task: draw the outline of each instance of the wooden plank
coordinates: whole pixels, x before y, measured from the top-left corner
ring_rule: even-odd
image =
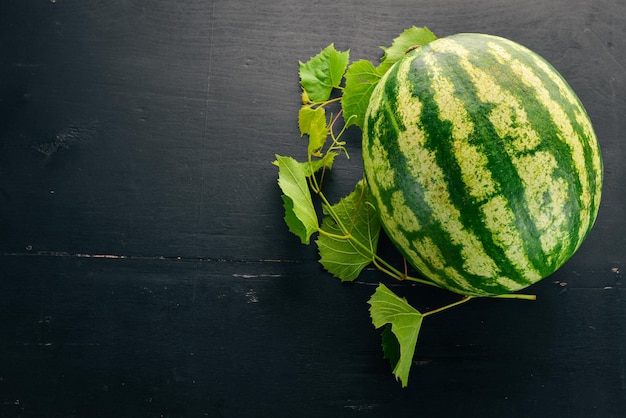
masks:
[[[255,8],[249,3],[214,2],[170,10],[166,3],[154,2],[151,8],[114,1],[107,9],[98,5],[40,4],[23,7],[8,1],[3,14],[5,65],[2,72],[4,123],[2,166],[2,218],[11,220],[0,238],[5,249],[22,253],[27,247],[35,250],[140,255],[212,256],[253,259],[301,257],[308,253],[294,253],[292,242],[284,234],[272,162],[275,153],[303,156],[295,121],[298,103],[297,64],[334,40],[340,48],[353,48],[353,58],[378,59],[378,46],[389,42],[402,28],[422,22],[442,35],[459,30],[488,30],[536,48],[561,69],[580,93],[594,121],[606,155],[607,188],[598,230],[618,228],[623,234],[623,167],[619,145],[624,77],[619,58],[611,52],[619,49],[623,30],[613,18],[623,6],[593,7],[581,2],[561,8],[571,10],[548,37],[552,16],[543,13],[558,6],[489,6],[480,13],[475,4],[463,3],[453,8],[434,6],[420,9],[420,22],[403,15],[401,7],[381,22],[371,15],[373,4],[340,14],[336,6],[325,13],[328,23],[313,13],[315,6],[287,6],[285,2]],[[353,161],[337,168],[344,193],[359,176],[358,136],[354,135]],[[589,249],[608,241],[594,231]],[[617,261],[623,253],[611,245],[604,249]],[[374,32],[366,38],[360,24],[364,20]],[[458,17],[464,13],[481,18],[475,23]],[[538,34],[525,29],[542,21]],[[309,19],[315,24],[306,32],[301,23]],[[29,53],[12,45],[29,45]]]
[[[623,289],[582,289],[545,282],[531,289],[540,295],[538,302],[478,300],[425,321],[408,389],[399,389],[379,348],[379,334],[369,322],[366,303],[381,275],[369,270],[357,284],[342,285],[311,263],[241,263],[167,259],[115,259],[60,256],[40,257],[2,257],[0,291],[0,403],[2,416],[39,416],[53,410],[56,416],[162,415],[167,416],[268,416],[340,416],[361,412],[382,416],[415,412],[436,416],[462,416],[470,411],[477,416],[618,416],[624,410],[626,330],[621,320],[626,309]],[[394,290],[425,311],[452,300],[449,294],[420,287],[395,286]]]

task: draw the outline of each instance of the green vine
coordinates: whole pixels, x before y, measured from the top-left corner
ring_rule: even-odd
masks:
[[[302,90],[302,106],[298,114],[298,124],[301,136],[308,136],[307,161],[299,162],[291,157],[277,155],[275,163],[279,169],[278,178],[285,209],[285,221],[290,230],[305,244],[309,244],[312,235],[317,233],[316,243],[318,247],[322,266],[341,281],[352,281],[358,277],[363,268],[371,264],[387,275],[399,281],[409,281],[430,286],[441,287],[431,280],[409,275],[405,259],[403,272],[377,254],[378,239],[381,233],[381,224],[365,178],[357,183],[353,192],[333,205],[322,191],[326,171],[331,169],[337,157],[343,155],[349,159],[346,142],[341,139],[349,126],[356,125],[362,129],[366,109],[372,91],[385,72],[411,48],[417,45],[425,45],[437,38],[428,29],[413,27],[403,32],[385,52],[378,67],[364,59],[348,65],[350,51],[338,52],[332,44],[305,63],[300,62],[300,83]],[[422,313],[410,306],[406,300],[397,296],[381,283],[369,300],[371,320],[376,328],[386,327],[383,333],[383,349],[385,356],[390,359],[394,375],[406,386],[419,331],[424,318],[465,303],[475,298],[468,295],[453,303]],[[535,295],[509,294],[494,297],[511,299],[534,300]],[[319,198],[323,211],[321,224],[313,203],[311,192]],[[326,114],[328,105],[340,103],[342,107],[335,116]],[[333,92],[338,96],[331,98]]]

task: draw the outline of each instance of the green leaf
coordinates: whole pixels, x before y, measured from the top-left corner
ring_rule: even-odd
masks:
[[[322,102],[329,99],[333,88],[339,87],[349,59],[349,51],[340,52],[335,49],[334,44],[331,44],[315,56],[305,63],[299,61],[299,67],[300,83],[306,94],[309,99],[315,102]]]
[[[414,26],[405,30],[396,38],[394,40],[391,46],[387,48],[382,48],[385,52],[377,69],[382,74],[386,73],[393,64],[402,58],[403,58],[409,48],[416,46],[424,46],[438,38],[426,27],[420,28]]]
[[[325,167],[326,168],[331,169],[335,158],[338,154],[334,152],[328,152],[321,158],[313,159],[310,164],[307,162],[300,163],[303,167],[306,176],[308,177],[312,175],[319,170]]]
[[[299,237],[303,244],[309,244],[311,235],[318,230],[319,224],[306,179],[307,172],[303,164],[298,162],[294,158],[276,155],[276,163],[279,168],[278,183],[283,193],[283,199],[285,211],[285,219],[290,231]]]
[[[341,83],[342,79],[347,67],[349,59],[349,50],[347,51],[341,52],[334,50],[334,46],[332,46],[330,57],[330,71],[331,83],[334,88],[339,87]]]
[[[317,107],[315,110],[308,106],[302,106],[299,112],[298,119],[298,123],[301,135],[307,134],[309,137],[309,142],[308,149],[309,155],[321,156],[321,149],[324,145],[327,138],[330,132],[326,124],[325,108],[321,107]]]
[[[322,158],[318,158],[312,159],[311,163],[307,162],[299,162],[304,172],[306,177],[309,177],[319,170],[325,167],[325,168],[332,169],[335,157],[339,154],[331,151],[325,154]],[[273,161],[272,164],[278,167],[279,165],[278,161]]]
[[[363,130],[364,121],[366,112],[372,92],[384,73],[379,72],[370,61],[364,60],[360,60],[351,64],[346,73],[346,82],[341,101],[344,117],[347,126],[355,124]]]
[[[400,346],[397,338],[393,333],[391,324],[386,324],[383,329],[381,336],[382,339],[383,357],[389,360],[391,365],[391,368],[394,369],[398,363],[400,358]]]
[[[298,125],[300,132],[301,136],[309,134],[311,130],[311,125],[315,124],[315,120],[321,118],[325,125],[325,113],[324,108],[320,107],[314,109],[307,105],[305,105],[300,108],[298,115]]]
[[[391,331],[396,338],[399,346],[399,358],[394,366],[392,362],[394,376],[401,381],[403,387],[407,386],[410,369],[418,336],[420,330],[424,315],[408,304],[405,298],[400,298],[382,284],[380,284],[368,302],[370,305],[370,316],[375,327],[379,328],[387,324],[391,324]],[[388,348],[384,349],[386,357],[390,357],[393,350],[393,341],[390,342],[387,335],[387,339]]]
[[[376,252],[381,227],[379,218],[373,203],[373,198],[365,182],[361,180],[357,184],[353,192],[331,207],[324,206],[324,216],[321,230],[333,235],[330,236],[321,232],[316,242],[320,253],[320,262],[329,272],[343,281],[351,281],[357,278],[364,267],[371,263]],[[346,230],[342,229],[337,221],[339,221]],[[345,237],[346,233],[349,233],[350,238]]]

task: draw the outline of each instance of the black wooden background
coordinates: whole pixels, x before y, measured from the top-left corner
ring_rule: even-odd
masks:
[[[626,417],[626,297],[623,280],[626,257],[624,138],[626,131],[626,3],[622,0],[429,0],[388,2],[365,0],[1,0],[0,5],[0,417],[404,417]],[[427,26],[440,37],[459,32],[483,32],[508,37],[540,53],[561,71],[585,104],[597,131],[606,166],[603,202],[596,226],[577,254],[560,271],[528,290],[538,295],[537,302],[479,300],[425,320],[408,387],[402,390],[382,357],[379,332],[371,326],[366,303],[379,280],[393,285],[377,271],[367,270],[355,284],[343,285],[319,268],[315,247],[303,246],[285,227],[275,167],[271,165],[275,153],[303,157],[304,146],[296,125],[299,104],[298,65],[332,42],[339,50],[351,49],[351,59],[378,60],[383,46],[410,25]],[[328,183],[335,198],[349,191],[361,172],[357,131],[348,132],[351,161],[339,160]],[[449,294],[420,287],[397,286],[393,290],[424,310],[450,300]]]

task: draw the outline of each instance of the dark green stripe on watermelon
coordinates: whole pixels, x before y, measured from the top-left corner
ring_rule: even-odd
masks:
[[[460,211],[461,221],[471,232],[480,237],[487,255],[495,261],[500,269],[501,274],[521,284],[531,284],[516,269],[500,248],[493,241],[491,232],[486,226],[479,207],[485,202],[472,199],[462,178],[461,170],[450,145],[452,139],[451,122],[439,120],[440,110],[434,100],[432,89],[423,89],[417,95],[424,104],[424,116],[421,121],[424,131],[428,133],[427,148],[435,152],[439,166],[445,168],[449,193],[452,201]],[[472,121],[476,127],[468,140],[482,151],[488,159],[488,167],[492,173],[504,172],[508,174],[507,178],[498,184],[500,194],[507,196],[510,209],[517,217],[517,222],[526,227],[520,230],[529,256],[533,261],[533,249],[540,248],[534,223],[529,219],[525,199],[516,192],[523,189],[520,178],[516,174],[510,158],[505,151],[486,115],[493,107],[489,104],[479,102],[471,85],[454,83],[467,77],[462,74],[452,74],[448,77],[455,87],[454,95],[465,103],[474,103],[479,109],[466,109],[473,116]],[[455,63],[458,57],[451,54],[438,54],[439,66],[446,68],[459,68]],[[413,86],[429,85],[428,81],[432,74],[428,71],[413,71]],[[546,266],[533,263],[534,267],[540,271]],[[414,65],[418,68],[423,67],[417,59]],[[478,276],[474,280],[481,280]]]

